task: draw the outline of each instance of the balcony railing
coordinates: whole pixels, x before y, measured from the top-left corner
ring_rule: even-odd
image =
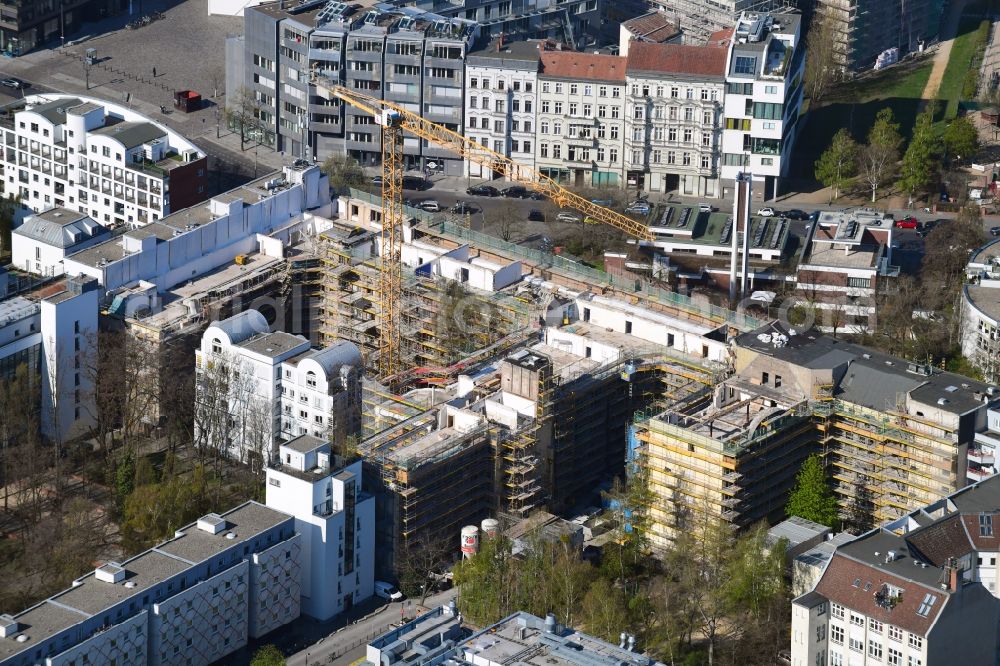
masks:
[[[992,465],[994,462],[994,457],[993,453],[978,449],[969,449],[967,456],[970,461],[985,465]]]

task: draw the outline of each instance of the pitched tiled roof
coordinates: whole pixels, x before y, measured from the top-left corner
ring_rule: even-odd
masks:
[[[915,634],[925,637],[950,598],[948,591],[896,577],[876,568],[842,555],[838,552],[834,556],[815,590],[834,602],[880,621],[896,626]],[[886,583],[902,590],[897,602],[890,610],[876,604],[875,596]],[[927,594],[933,595],[934,600],[926,616],[917,614]]]
[[[627,59],[627,68],[629,72],[637,71],[656,72],[695,76],[723,78],[725,73],[727,50],[719,47],[675,44],[658,44],[643,42],[630,43]]]
[[[974,550],[959,515],[953,515],[914,532],[905,538],[911,549],[916,551],[929,563],[937,567],[943,566],[950,557],[961,557]]]
[[[1000,516],[995,512],[987,512],[983,513],[963,513],[961,517],[968,535],[976,550],[983,551],[995,551],[1000,550]],[[991,529],[985,530],[980,530],[980,515],[989,515]],[[986,530],[989,534],[983,534]]]
[[[598,54],[591,54],[569,51],[544,51],[541,55],[541,74],[545,76],[568,78],[576,78],[586,80],[617,81],[624,82],[626,69],[626,57]]]
[[[622,26],[637,37],[653,42],[663,42],[681,33],[678,24],[668,19],[663,12],[652,12],[623,22]]]
[[[715,32],[710,35],[707,42],[708,45],[722,45],[731,40],[734,32],[734,28],[730,27]]]

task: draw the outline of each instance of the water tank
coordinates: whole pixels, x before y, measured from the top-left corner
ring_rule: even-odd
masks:
[[[470,558],[478,552],[479,544],[479,528],[473,525],[462,527],[461,534],[461,549],[463,558]]]
[[[483,538],[493,538],[497,536],[499,529],[499,521],[495,519],[490,518],[482,520],[480,528]]]

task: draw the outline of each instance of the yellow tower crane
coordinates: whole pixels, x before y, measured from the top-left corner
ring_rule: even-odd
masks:
[[[653,236],[646,225],[625,215],[596,204],[567,190],[552,179],[534,170],[400,106],[333,83],[321,76],[314,76],[313,81],[320,96],[336,98],[373,116],[382,131],[383,204],[382,221],[382,257],[380,277],[380,298],[381,326],[379,356],[379,371],[382,379],[390,378],[400,373],[400,306],[401,296],[400,261],[401,229],[403,221],[402,154],[402,132],[406,131],[433,144],[450,150],[467,160],[484,166],[544,195],[560,206],[578,210],[590,221],[607,224],[639,239],[652,240]]]

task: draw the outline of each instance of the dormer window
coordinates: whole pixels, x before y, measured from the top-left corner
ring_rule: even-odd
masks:
[[[221,339],[216,338],[212,340],[212,352],[215,354],[221,354],[222,348]]]
[[[315,388],[317,384],[316,375],[313,371],[309,371],[306,375],[306,382],[307,386]]]

